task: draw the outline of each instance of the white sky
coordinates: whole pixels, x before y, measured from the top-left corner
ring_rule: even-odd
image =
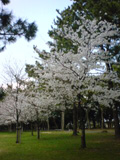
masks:
[[[41,50],[46,49],[44,50],[49,50],[49,49],[46,43],[50,40],[49,36],[48,35],[48,30],[52,29],[51,28],[51,25],[53,25],[53,20],[56,18],[57,14],[56,9],[59,9],[60,11],[66,8],[67,6],[72,4],[72,1],[70,0],[11,0],[10,4],[5,6],[7,7],[6,8],[11,11],[12,10],[14,16],[17,18],[27,19],[29,23],[35,21],[38,27],[38,30],[37,35],[35,39],[29,42],[28,42],[23,38],[19,38],[16,43],[12,43],[8,45],[5,51],[0,53],[0,85],[4,82],[1,75],[3,75],[4,74],[3,69],[4,71],[4,66],[8,64],[10,61],[10,65],[11,64],[15,62],[19,62],[22,65],[26,63],[29,64],[34,64],[35,60],[36,53],[33,50],[33,45],[35,45]]]

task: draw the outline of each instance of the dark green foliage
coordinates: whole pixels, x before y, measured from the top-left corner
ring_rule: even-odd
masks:
[[[88,1],[84,0],[74,0],[74,4],[75,8],[79,8],[81,10],[85,10],[83,11],[87,14],[93,15],[92,16],[97,18],[99,19],[101,18],[102,20],[106,19],[107,21],[115,23],[119,25],[120,25],[120,0],[86,0]]]
[[[36,36],[37,28],[36,24],[34,23],[36,22],[29,23],[25,20],[20,19],[16,20],[14,20],[12,12],[9,12],[2,8],[0,14],[0,40],[1,42],[0,47],[0,51],[3,51],[5,48],[7,44],[8,43],[12,43],[16,41],[18,37],[24,36],[26,40],[30,41],[31,40]],[[5,5],[9,3],[11,1],[7,0],[1,0],[1,4],[2,2],[4,6]]]
[[[34,65],[31,65],[27,64],[25,70],[27,73],[29,77],[36,77],[36,74],[34,72]]]
[[[0,0],[5,6],[6,4],[10,3],[10,0]]]
[[[65,25],[72,26],[75,31],[78,27],[78,25],[77,27],[74,23],[73,25],[74,20],[77,20],[78,19],[74,11],[71,8],[73,7],[68,7],[68,8],[64,10],[61,12],[58,10],[56,10],[59,15],[58,17],[57,15],[57,19],[58,20],[54,21],[54,24],[58,27],[53,28],[53,26],[49,31],[48,33],[51,38],[55,40],[56,43],[55,44],[51,42],[48,42],[48,43],[52,48],[54,51],[54,47],[57,47],[58,52],[59,51],[63,51],[67,53],[70,49],[73,49],[76,54],[77,48],[77,46],[74,46],[71,40],[66,39],[62,36],[58,35],[58,33],[57,33],[59,29],[62,29],[63,31],[63,25]]]

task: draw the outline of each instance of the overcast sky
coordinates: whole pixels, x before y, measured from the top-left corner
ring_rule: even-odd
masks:
[[[5,51],[0,53],[0,75],[3,75],[4,66],[9,63],[12,65],[12,63],[17,62],[18,62],[22,65],[26,63],[30,64],[34,64],[35,60],[36,53],[33,50],[33,45],[35,45],[41,50],[46,49],[44,50],[49,50],[49,49],[46,43],[50,40],[49,36],[48,35],[48,30],[52,29],[51,28],[51,25],[53,25],[53,20],[56,18],[57,14],[56,9],[59,9],[60,11],[64,9],[69,5],[69,7],[72,3],[72,1],[70,0],[24,0],[11,0],[11,3],[5,7],[9,10],[12,10],[14,16],[17,18],[27,19],[29,23],[35,21],[38,27],[38,30],[36,38],[30,42],[28,42],[23,38],[19,38],[16,43],[11,44],[7,45],[7,47]],[[1,76],[0,77],[0,86],[3,82],[4,83]]]

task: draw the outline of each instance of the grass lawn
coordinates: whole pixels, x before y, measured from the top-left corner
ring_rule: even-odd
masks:
[[[30,132],[23,132],[22,135],[22,140],[21,144],[16,144],[15,141],[16,136],[15,133],[0,133],[0,160],[120,160],[120,140],[116,140],[114,137],[114,133],[113,132],[103,133],[101,131],[89,132],[86,135],[87,144],[87,148],[85,149],[81,149],[80,146],[80,135],[76,137],[72,136],[72,132],[65,132],[59,131],[55,132],[53,131],[51,132],[45,132],[41,133],[41,139],[39,140],[36,139],[36,132],[32,137]]]

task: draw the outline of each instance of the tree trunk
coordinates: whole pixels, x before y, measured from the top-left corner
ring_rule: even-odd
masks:
[[[104,129],[104,117],[103,112],[103,108],[101,108],[101,129]]]
[[[89,108],[87,108],[86,114],[87,124],[89,130],[91,128],[90,124],[89,115]]]
[[[73,108],[73,135],[76,136],[77,136],[77,124],[78,118],[77,115],[78,117],[77,112],[77,108],[75,103],[74,101]]]
[[[10,123],[8,127],[9,132],[12,132],[12,123]]]
[[[82,149],[86,148],[86,142],[85,129],[85,118],[86,120],[85,116],[86,118],[84,109],[81,105],[81,96],[79,93],[78,98],[78,106],[80,114],[80,122],[81,126],[80,124],[81,128],[81,148],[84,148]]]
[[[81,125],[81,132],[82,130],[81,135],[81,148],[84,148],[82,149],[86,148],[86,144],[85,131],[85,125],[84,120]]]
[[[31,135],[33,136],[34,135],[33,130],[34,129],[33,126],[33,122],[31,122]]]
[[[16,143],[19,143],[19,130],[17,125],[16,128]]]
[[[50,129],[49,118],[47,118],[47,128],[49,132]]]
[[[37,139],[40,139],[40,129],[38,125],[37,132]]]
[[[54,117],[53,116],[53,120],[55,127],[55,129],[58,129],[59,128]]]
[[[114,123],[115,127],[115,136],[116,138],[120,138],[120,133],[119,122],[118,113],[117,106],[115,106],[115,108],[113,110]]]
[[[24,130],[24,124],[22,123],[20,124],[21,128],[21,134]]]
[[[94,118],[93,120],[93,127],[95,130],[96,126],[96,122]]]
[[[111,129],[112,127],[112,123],[111,119],[109,119],[108,128]]]
[[[65,112],[63,110],[61,113],[61,130],[65,131],[64,130],[65,118]]]
[[[39,122],[37,122],[37,139],[40,139],[40,131]]]
[[[21,127],[19,123],[19,118],[18,109],[16,109],[16,143],[21,143]]]
[[[17,123],[16,126],[16,143],[21,143],[21,128]]]

